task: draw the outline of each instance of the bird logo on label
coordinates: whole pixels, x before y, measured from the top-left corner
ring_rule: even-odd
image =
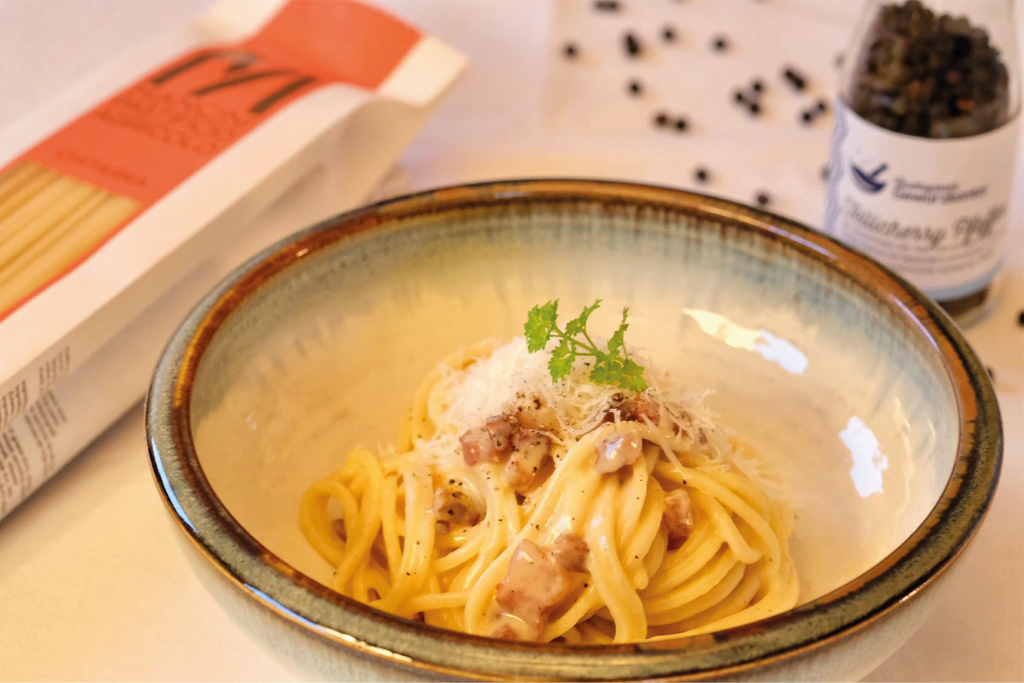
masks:
[[[880,165],[873,171],[869,173],[863,170],[856,165],[851,163],[850,165],[854,182],[862,191],[873,194],[882,190],[885,186],[886,182],[879,180],[879,176],[889,167],[884,163]]]

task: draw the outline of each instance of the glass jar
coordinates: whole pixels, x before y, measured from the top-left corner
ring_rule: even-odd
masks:
[[[981,317],[993,304],[995,279],[1001,266],[1006,234],[1009,228],[1008,205],[1013,184],[1021,103],[1019,65],[1011,0],[911,0],[898,4],[867,0],[845,61],[835,116],[825,227],[830,234],[873,256],[907,278],[940,303],[960,324],[967,324]]]

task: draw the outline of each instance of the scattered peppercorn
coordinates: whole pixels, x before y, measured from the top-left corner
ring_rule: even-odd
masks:
[[[801,113],[801,119],[804,124],[810,124],[814,119],[814,115],[813,111],[808,110]]]
[[[695,177],[696,181],[703,184],[708,181],[709,177],[709,173],[704,167],[698,167],[695,172]]]
[[[640,43],[636,36],[632,33],[626,33],[624,36],[624,44],[627,54],[632,57],[639,56],[642,50]]]
[[[783,73],[784,77],[796,90],[800,91],[804,90],[806,86],[806,82],[805,78],[790,67],[787,67]]]
[[[676,37],[675,30],[670,26],[665,26],[662,31],[662,37],[664,41],[668,43],[674,42]]]
[[[727,39],[723,36],[717,36],[713,41],[713,49],[717,51],[723,51],[727,49],[728,45]]]
[[[577,48],[574,43],[566,43],[563,49],[563,53],[566,58],[571,59],[575,58],[577,56],[578,52]]]
[[[816,104],[817,110],[822,113],[826,112],[828,108],[828,105],[826,101],[822,99],[819,99]]]
[[[593,4],[595,10],[602,11],[618,11],[620,7],[618,0],[596,0]]]
[[[657,126],[662,127],[668,125],[670,120],[668,114],[664,112],[658,112],[655,117],[654,121]]]
[[[768,194],[764,192],[761,192],[756,195],[756,200],[759,205],[764,206],[768,205],[770,201],[770,198]]]
[[[688,127],[688,123],[685,118],[679,117],[675,122],[675,127],[679,132],[685,131]]]
[[[741,90],[737,90],[734,94],[734,98],[737,103],[745,103],[746,99],[743,92]]]
[[[752,82],[751,86],[754,91],[759,93],[763,91],[764,87],[763,83],[760,79],[756,79]]]
[[[641,84],[638,80],[634,80],[629,82],[628,87],[629,92],[633,95],[637,95],[641,94],[643,89]]]
[[[1024,310],[1022,310],[1019,315],[1018,318],[1019,325],[1024,326]]]
[[[755,116],[759,115],[761,110],[760,106],[758,102],[750,102],[748,106],[750,113]]]

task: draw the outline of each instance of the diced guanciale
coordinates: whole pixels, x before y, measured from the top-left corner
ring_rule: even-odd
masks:
[[[646,394],[640,394],[634,401],[633,410],[635,415],[634,419],[641,422],[646,418],[654,424],[659,424],[660,418],[661,408],[657,401]]]
[[[545,405],[535,398],[532,403],[526,406],[519,407],[516,413],[516,417],[520,425],[523,429],[531,429],[555,433],[558,429],[559,423],[556,411],[550,406]]]
[[[491,437],[487,430],[482,428],[468,430],[459,438],[463,449],[463,455],[465,462],[469,465],[475,465],[484,460],[488,460],[497,461],[492,459],[492,454],[495,453]]]
[[[571,573],[583,569],[588,548],[582,538],[575,534],[563,534],[555,540],[554,549],[542,547],[528,540],[523,541],[513,553],[506,576],[498,584],[496,590],[496,602],[504,613],[515,617],[525,625],[528,633],[517,633],[507,628],[501,631],[500,637],[538,637],[543,630],[547,616],[568,594],[572,587]]]
[[[630,421],[645,422],[645,417],[654,424],[659,424],[661,408],[658,402],[646,394],[627,397],[620,394],[614,394],[610,401],[603,422],[614,422],[617,416],[619,421]]]
[[[486,425],[486,429],[491,436],[493,449],[500,456],[506,454],[509,450],[512,444],[512,437],[518,425],[516,419],[503,415],[498,415],[487,418]]]
[[[525,494],[532,485],[538,471],[551,452],[552,439],[546,433],[533,429],[524,429],[514,435],[514,447],[503,474],[504,479],[517,493]]]
[[[665,497],[665,509],[663,517],[663,524],[667,532],[670,544],[678,545],[688,538],[693,529],[694,523],[690,498],[686,491],[681,488],[667,493]]]
[[[517,426],[514,419],[503,415],[488,417],[485,427],[467,430],[460,438],[465,462],[471,466],[483,461],[500,462],[509,451],[511,444],[511,438]]]
[[[626,466],[631,465],[642,455],[642,439],[631,430],[614,434],[606,438],[597,445],[597,459],[594,471],[601,473],[608,473],[615,472]]]
[[[585,541],[579,534],[572,532],[559,534],[554,543],[553,555],[556,561],[561,567],[567,571],[581,573],[586,572],[585,563],[589,553],[589,549]]]
[[[465,496],[456,492],[452,492],[445,488],[440,487],[435,490],[432,509],[436,521],[455,526],[470,525],[476,524],[479,519],[479,513],[465,500]]]
[[[538,399],[534,399],[526,406],[520,407],[514,415],[503,414],[488,418],[484,427],[467,430],[460,438],[465,462],[472,466],[482,462],[500,462],[509,457],[502,477],[517,493],[525,494],[533,484],[537,473],[551,452],[552,440],[550,434],[558,429],[557,415],[551,407],[545,405]]]

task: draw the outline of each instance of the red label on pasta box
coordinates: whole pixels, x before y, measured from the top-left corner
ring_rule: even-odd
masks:
[[[328,83],[345,83],[370,90],[380,86],[421,37],[420,32],[385,13],[351,0],[290,0],[258,33],[238,43],[206,46],[183,55],[126,88],[33,147],[0,172],[0,239],[19,232],[19,227],[42,220],[54,231],[52,242],[70,250],[81,247],[57,272],[47,272],[32,259],[41,248],[38,240],[0,241],[0,285],[7,284],[8,298],[0,297],[0,319],[77,266],[132,220],[216,156],[293,101]],[[39,197],[60,181],[61,188]]]

